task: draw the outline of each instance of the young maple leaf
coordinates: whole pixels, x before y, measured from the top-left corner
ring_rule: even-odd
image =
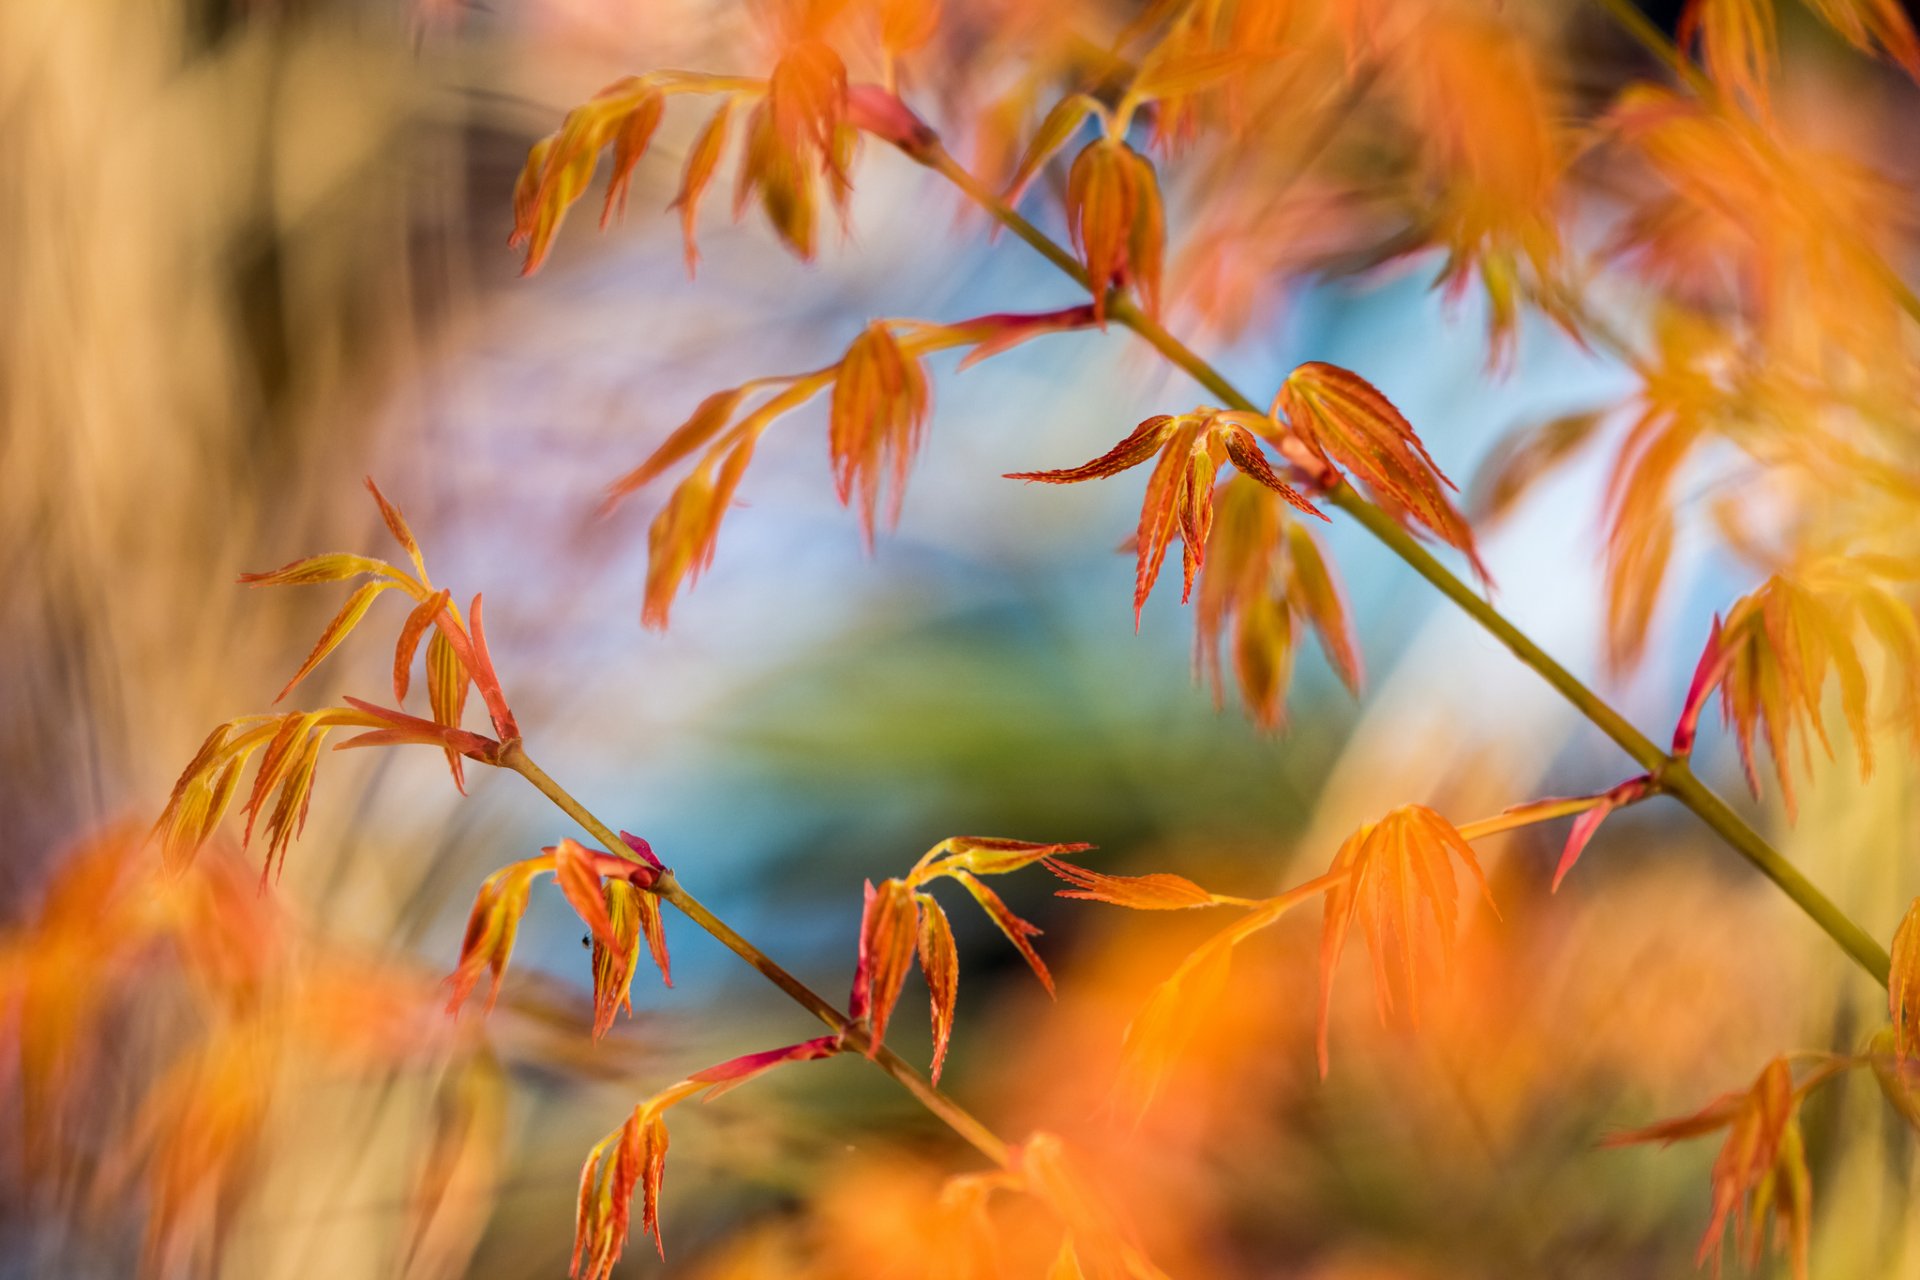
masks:
[[[630,984],[637,964],[638,934],[645,932],[665,979],[668,973],[664,937],[658,933],[657,913],[651,923],[638,904],[623,905],[605,882],[614,882],[646,897],[666,871],[641,840],[627,839],[639,861],[587,848],[568,838],[539,855],[499,869],[482,882],[469,917],[456,970],[444,981],[449,993],[447,1012],[458,1013],[484,974],[491,974],[485,1008],[492,1011],[535,878],[551,872],[566,898],[589,929],[594,945],[595,1039],[608,1031],[619,1008],[630,1007]]]
[[[1005,874],[1037,863],[1090,849],[1090,845],[1027,842],[995,837],[952,837],[931,848],[904,878],[890,878],[877,887],[867,882],[858,957],[849,1002],[850,1018],[866,1025],[865,1053],[876,1058],[907,977],[917,960],[929,987],[934,1048],[930,1075],[937,1085],[950,1042],[959,979],[958,954],[949,919],[926,885],[944,876],[964,886],[1027,962],[1051,996],[1052,978],[1029,940],[1041,931],[1014,913],[978,876]]]
[[[1106,454],[1075,468],[1009,474],[1006,478],[1056,484],[1074,483],[1116,475],[1159,455],[1149,479],[1138,528],[1135,597],[1136,625],[1176,532],[1183,543],[1183,602],[1190,597],[1195,576],[1203,563],[1214,514],[1214,482],[1219,467],[1229,460],[1244,475],[1269,489],[1296,508],[1324,520],[1326,516],[1278,476],[1261,451],[1252,426],[1271,426],[1261,415],[1219,410],[1204,406],[1188,414],[1151,416]]]
[[[1804,767],[1811,768],[1810,739],[1817,740],[1830,759],[1833,751],[1824,727],[1821,702],[1829,675],[1837,678],[1844,714],[1854,736],[1862,778],[1870,773],[1873,761],[1868,714],[1868,677],[1854,644],[1854,620],[1844,600],[1817,591],[1800,582],[1776,575],[1731,608],[1717,640],[1725,655],[1720,690],[1724,719],[1734,732],[1750,786],[1759,794],[1759,778],[1753,750],[1756,736],[1765,739],[1790,818],[1797,808],[1788,761],[1793,740],[1797,737]]]
[[[653,76],[626,76],[602,89],[592,99],[569,112],[558,131],[533,146],[513,192],[514,227],[508,244],[526,249],[522,274],[531,274],[539,269],[570,206],[586,192],[603,149],[614,147],[614,164],[601,219],[603,228],[624,205],[631,177],[664,113],[666,96],[660,78]]]
[[[1297,367],[1282,384],[1271,409],[1272,420],[1285,423],[1294,437],[1322,466],[1345,468],[1399,521],[1414,521],[1466,555],[1483,582],[1488,576],[1478,557],[1470,527],[1445,493],[1456,487],[1435,464],[1409,422],[1377,388],[1351,371],[1317,360]]]
[[[840,1035],[829,1035],[777,1049],[744,1055],[693,1074],[638,1104],[621,1127],[605,1137],[589,1151],[579,1184],[574,1247],[569,1275],[575,1280],[608,1280],[625,1246],[632,1223],[632,1200],[636,1188],[641,1192],[641,1230],[654,1239],[662,1260],[665,1255],[659,1220],[660,1196],[669,1138],[663,1114],[673,1106],[701,1093],[709,1100],[783,1064],[829,1058],[845,1050]]]
[[[1221,649],[1225,643],[1242,697],[1254,722],[1262,729],[1275,730],[1284,724],[1286,695],[1301,626],[1311,627],[1337,676],[1357,696],[1363,676],[1351,618],[1322,546],[1304,524],[1289,517],[1274,493],[1257,484],[1232,476],[1215,491],[1215,514],[1208,554],[1199,574],[1195,604],[1195,666],[1210,682],[1217,706],[1223,699]]]
[[[1452,858],[1463,863],[1496,914],[1491,892],[1470,845],[1446,819],[1426,806],[1410,805],[1391,811],[1377,822],[1364,825],[1344,842],[1331,865],[1330,873],[1346,873],[1344,880],[1328,889],[1320,953],[1320,994],[1316,1049],[1322,1077],[1329,1066],[1328,1035],[1333,979],[1349,932],[1356,919],[1362,927],[1373,962],[1376,1004],[1383,1023],[1394,1006],[1394,985],[1400,985],[1409,1019],[1418,1024],[1421,988],[1432,978],[1432,970],[1448,966],[1460,914]]]
[[[829,442],[838,499],[849,506],[858,494],[862,533],[870,551],[873,544],[875,514],[883,479],[890,480],[891,490],[887,513],[889,527],[898,523],[908,470],[921,444],[931,407],[930,385],[922,361],[906,354],[887,322],[875,322],[849,346],[838,367],[830,407]]]
[[[1134,287],[1145,310],[1152,314],[1158,310],[1165,236],[1165,214],[1153,164],[1119,139],[1103,138],[1092,142],[1076,156],[1069,173],[1066,198],[1067,217],[1072,239],[1085,265],[1097,319],[1104,321],[1109,290],[1129,283]]]
[[[1812,1200],[1812,1188],[1798,1116],[1799,1105],[1809,1090],[1832,1074],[1835,1064],[1825,1065],[1796,1087],[1787,1058],[1771,1060],[1748,1089],[1722,1095],[1697,1114],[1614,1135],[1604,1141],[1609,1146],[1651,1142],[1669,1143],[1725,1129],[1728,1134],[1712,1169],[1713,1211],[1699,1248],[1696,1266],[1723,1253],[1729,1224],[1738,1250],[1749,1267],[1758,1267],[1771,1218],[1777,1247],[1785,1249],[1797,1280],[1806,1279]]]

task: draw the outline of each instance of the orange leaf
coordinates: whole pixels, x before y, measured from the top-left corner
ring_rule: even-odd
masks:
[[[1051,997],[1054,993],[1054,985],[1046,967],[1027,939],[1042,932],[1039,928],[1015,915],[991,889],[965,870],[956,870],[952,874],[972,895],[1028,963]]]
[[[884,1041],[885,1031],[914,960],[919,927],[917,898],[903,880],[887,879],[877,891],[870,880],[866,885],[860,943],[850,1011],[855,1020],[865,1017],[871,1026],[866,1056],[876,1057]]]
[[[616,214],[624,217],[633,172],[644,153],[664,113],[665,96],[657,93],[645,97],[615,128],[613,135],[614,154],[599,226],[604,231]]]
[[[1329,871],[1348,873],[1345,880],[1328,890],[1320,954],[1320,1004],[1317,1040],[1321,1076],[1328,1072],[1328,1023],[1334,975],[1351,926],[1356,920],[1362,925],[1374,964],[1376,1001],[1383,1022],[1393,1003],[1396,968],[1409,1017],[1417,1024],[1424,973],[1449,961],[1459,916],[1455,878],[1450,858],[1462,861],[1492,907],[1492,897],[1470,845],[1446,819],[1425,806],[1409,805],[1390,812],[1377,822],[1364,825],[1342,845]]]
[[[632,1196],[637,1186],[642,1192],[641,1231],[653,1237],[664,1260],[664,1247],[659,1228],[659,1197],[669,1136],[661,1112],[676,1099],[671,1091],[637,1106],[622,1127],[601,1140],[590,1152],[583,1168],[579,1190],[575,1242],[569,1274],[575,1280],[610,1280],[612,1269],[622,1253],[630,1229]]]
[[[396,705],[404,707],[405,698],[410,686],[412,665],[420,641],[449,602],[450,594],[448,590],[443,589],[419,603],[409,615],[401,630],[396,644],[393,672],[393,683]]]
[[[696,235],[698,205],[715,172],[727,135],[733,99],[727,97],[708,120],[688,150],[678,193],[669,207],[680,210],[685,248],[685,259],[689,277],[695,273],[699,258]]]
[[[603,510],[609,510],[626,496],[649,483],[667,470],[709,443],[729,423],[750,387],[743,386],[720,391],[706,397],[687,420],[674,430],[646,461],[610,486]]]
[[[874,322],[848,348],[839,365],[830,406],[829,441],[837,495],[843,505],[851,505],[858,492],[862,532],[870,550],[873,543],[875,515],[883,478],[890,479],[891,491],[887,518],[890,526],[898,523],[908,470],[920,446],[931,407],[930,385],[921,361],[906,356],[887,322]]]
[[[563,893],[596,940],[609,948],[618,950],[621,941],[615,934],[602,889],[601,874],[590,851],[568,837],[558,845],[542,850],[552,858],[555,878]]]
[[[1872,52],[1875,43],[1913,79],[1920,82],[1920,39],[1899,0],[1812,0],[1812,7],[1848,42],[1863,52]]]
[[[514,190],[515,225],[508,244],[527,250],[521,274],[532,274],[540,267],[569,208],[583,195],[596,169],[600,150],[612,143],[616,148],[614,185],[609,192],[609,211],[622,197],[632,169],[656,125],[663,107],[662,91],[651,77],[627,76],[607,86],[586,103],[569,112],[558,131],[534,146]]]
[[[637,970],[643,904],[654,903],[653,895],[638,890],[631,882],[609,877],[600,891],[610,927],[608,937],[592,934],[591,961],[595,998],[594,1039],[606,1035],[621,1008],[631,1013],[631,986]]]
[[[419,583],[424,587],[429,581],[420,547],[405,518],[398,508],[387,500],[371,477],[367,475],[364,479],[365,485],[374,499],[385,523],[394,538],[406,552],[417,573]]]
[[[1183,601],[1189,597],[1196,574],[1202,566],[1213,520],[1214,474],[1219,461],[1231,459],[1248,477],[1274,491],[1300,509],[1320,517],[1318,510],[1276,476],[1243,421],[1248,415],[1202,407],[1187,415],[1150,417],[1105,455],[1072,469],[1009,474],[1008,478],[1047,483],[1071,483],[1114,475],[1139,464],[1158,450],[1159,458],[1149,478],[1136,537],[1137,558],[1135,592],[1136,626],[1176,530],[1183,539]]]
[[[1743,94],[1749,102],[1764,108],[1769,98],[1769,81],[1776,66],[1778,41],[1772,0],[1688,0],[1676,28],[1676,42],[1683,50],[1698,41],[1711,78],[1723,88]]]
[[[930,894],[915,894],[920,913],[918,943],[918,959],[930,992],[932,1030],[934,1043],[930,1071],[932,1081],[937,1087],[951,1037],[959,976],[959,957],[950,924],[941,906]]]
[[[1471,531],[1444,492],[1454,487],[1433,461],[1409,423],[1383,394],[1358,375],[1337,366],[1317,361],[1298,366],[1283,383],[1273,405],[1272,417],[1284,420],[1300,443],[1323,465],[1345,467],[1396,519],[1416,521],[1448,544],[1465,553],[1483,581],[1487,575],[1478,558]]]
[[[1120,141],[1103,137],[1090,143],[1077,156],[1068,174],[1067,217],[1074,244],[1083,257],[1097,320],[1104,320],[1108,291],[1130,281],[1137,286],[1143,306],[1150,313],[1157,310],[1165,224],[1157,178],[1151,162]]]

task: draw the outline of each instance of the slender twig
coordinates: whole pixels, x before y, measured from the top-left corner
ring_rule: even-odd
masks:
[[[722,920],[668,873],[650,890],[744,960],[797,1003],[837,1033],[844,1033],[851,1048],[864,1050],[866,1030]],[[870,1059],[909,1092],[925,1108],[993,1162],[1004,1167],[1012,1161],[1010,1145],[952,1099],[935,1089],[918,1071],[883,1046]],[[518,740],[505,745],[500,753],[499,766],[520,775],[615,855],[632,859],[627,843],[533,761]]]
[[[1685,760],[1668,754],[1439,561],[1396,520],[1340,479],[1324,495],[1327,502],[1345,512],[1538,674],[1570,704],[1621,748],[1652,777],[1656,789],[1677,799],[1770,880],[1882,986],[1887,985],[1890,961],[1886,950],[1693,773]],[[953,158],[937,140],[927,140],[905,150],[909,156],[949,180],[1011,232],[1084,288],[1090,279],[1072,252],[1037,227]],[[1262,410],[1214,367],[1124,295],[1116,292],[1108,301],[1106,315],[1136,333],[1228,407],[1256,413]]]

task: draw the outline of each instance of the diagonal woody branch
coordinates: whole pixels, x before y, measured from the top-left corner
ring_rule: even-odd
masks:
[[[714,914],[668,872],[651,891],[729,949],[836,1033],[850,1032],[849,1041],[858,1041],[865,1031],[849,1017]],[[890,1050],[882,1047],[869,1059],[910,1093],[927,1110],[997,1165],[1008,1167],[1013,1157],[1008,1144],[959,1104],[930,1085],[921,1074]],[[616,856],[629,857],[628,844],[542,769],[528,755],[517,738],[502,745],[498,765],[520,775]]]
[[[1663,750],[1441,562],[1395,520],[1338,478],[1323,499],[1346,513],[1506,647],[1647,772],[1656,791],[1673,796],[1779,888],[1859,966],[1884,987],[1887,983],[1891,960],[1884,948],[1711,789],[1693,774],[1686,760]],[[1090,278],[1072,253],[1021,214],[960,164],[929,130],[900,144],[909,157],[950,181],[1004,227],[1085,288]],[[1261,411],[1217,369],[1125,296],[1117,293],[1107,301],[1106,316],[1137,334],[1232,410]]]

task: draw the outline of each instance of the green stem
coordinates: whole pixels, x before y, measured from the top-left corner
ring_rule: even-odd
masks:
[[[714,914],[668,872],[652,891],[745,961],[798,1004],[837,1033],[845,1033],[849,1044],[857,1048],[865,1044],[866,1030]],[[921,1105],[997,1165],[1007,1167],[1013,1158],[1009,1145],[952,1099],[939,1092],[915,1069],[884,1046],[866,1056],[916,1098]],[[532,760],[517,740],[502,748],[499,766],[519,774],[614,855],[634,860],[627,844]]]
[[[1660,790],[1675,797],[1775,884],[1877,982],[1887,985],[1891,959],[1878,943],[1691,772],[1686,763],[1663,750],[1444,565],[1392,517],[1340,479],[1323,497],[1345,512],[1532,669],[1648,773]],[[1089,279],[1080,261],[959,164],[937,141],[908,150],[909,156],[946,178],[1014,234],[1085,289]],[[1108,299],[1107,316],[1136,333],[1230,409],[1263,412],[1219,371],[1125,296],[1117,293]]]

